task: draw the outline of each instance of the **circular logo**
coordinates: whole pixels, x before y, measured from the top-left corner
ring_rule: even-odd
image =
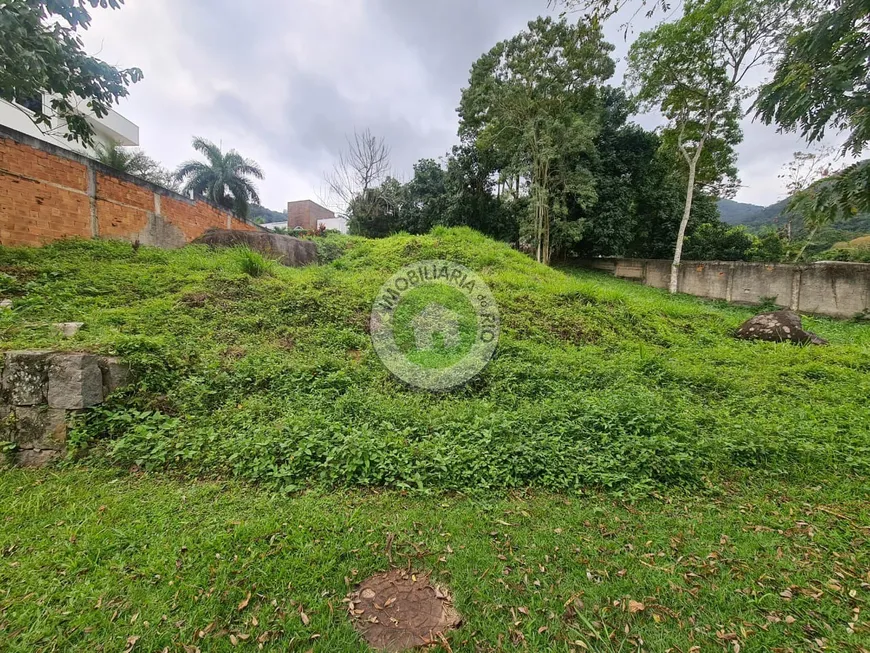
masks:
[[[447,390],[468,381],[482,371],[492,357],[498,341],[500,327],[497,307],[491,291],[475,272],[457,263],[435,259],[408,265],[396,272],[380,289],[373,306],[370,331],[375,351],[388,369],[401,380],[411,385],[433,391]]]

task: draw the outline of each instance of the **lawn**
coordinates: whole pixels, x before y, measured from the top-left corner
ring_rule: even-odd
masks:
[[[838,479],[822,486],[738,480],[696,497],[680,493],[628,503],[600,494],[569,496],[523,492],[501,497],[407,496],[398,493],[312,492],[290,498],[239,484],[174,480],[161,476],[78,469],[59,472],[12,471],[0,474],[0,635],[3,651],[209,651],[252,650],[341,652],[366,650],[349,624],[343,598],[360,579],[391,566],[429,571],[451,591],[465,624],[447,638],[452,651],[528,650],[533,651],[859,651],[870,642],[870,514],[866,480]]]
[[[262,263],[243,251],[190,247],[172,252],[114,242],[65,241],[37,249],[0,249],[0,295],[13,299],[13,309],[0,312],[0,349],[49,348],[120,355],[134,366],[136,384],[76,418],[70,433],[70,457],[52,470],[0,471],[0,651],[91,651],[366,650],[347,619],[343,597],[368,575],[394,567],[430,572],[451,591],[465,624],[441,648],[454,651],[785,651],[870,649],[866,618],[870,593],[870,323],[806,317],[803,323],[832,344],[817,348],[735,340],[731,333],[755,311],[667,293],[589,272],[551,269],[467,229],[435,229],[431,235],[381,239],[328,238],[318,243],[324,264],[296,270]],[[491,288],[501,311],[501,336],[495,357],[479,377],[450,393],[426,393],[397,382],[374,355],[366,325],[379,286],[406,263],[440,257],[475,269]],[[73,339],[62,339],[50,326],[63,320],[86,323]]]

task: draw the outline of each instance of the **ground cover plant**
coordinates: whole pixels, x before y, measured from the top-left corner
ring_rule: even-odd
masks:
[[[703,488],[738,470],[798,479],[867,474],[870,464],[870,327],[865,323],[807,318],[808,327],[832,343],[824,349],[734,340],[730,334],[753,310],[678,297],[592,273],[549,269],[468,229],[437,229],[427,236],[397,236],[382,240],[338,239],[321,245],[332,261],[300,270],[273,266],[270,274],[251,275],[249,251],[194,248],[165,251],[116,242],[66,241],[38,249],[0,249],[1,284],[15,307],[0,314],[0,345],[3,349],[45,347],[119,354],[136,367],[138,385],[85,414],[74,427],[71,442],[75,454],[88,462],[213,477],[235,477],[287,492],[312,487],[372,486],[433,491],[485,491],[527,487],[572,492],[593,488],[635,495],[672,486]],[[438,258],[453,260],[476,270],[493,290],[502,314],[502,335],[495,358],[478,378],[459,390],[436,395],[407,388],[389,374],[373,353],[366,326],[377,289],[393,272],[410,262]],[[67,341],[50,329],[58,321],[82,321],[87,326]]]

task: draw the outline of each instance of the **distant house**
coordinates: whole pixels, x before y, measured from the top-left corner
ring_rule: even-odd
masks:
[[[265,229],[272,231],[279,229],[287,229],[288,225],[287,221],[282,221],[278,222],[273,222],[260,224],[259,226]]]
[[[346,218],[338,217],[330,210],[310,200],[302,200],[289,202],[287,211],[288,219],[285,225],[289,231],[299,228],[309,231],[313,231],[322,226],[327,229],[336,230],[342,233],[348,233]]]
[[[37,127],[31,119],[36,109],[51,114],[49,107],[51,96],[43,94],[25,98],[17,98],[13,103],[0,98],[0,124],[51,144],[88,156],[94,156],[95,148],[86,147],[75,141],[69,141],[64,137],[69,132],[55,120],[55,124],[50,130],[43,126]],[[109,110],[108,114],[102,118],[98,118],[82,106],[82,111],[94,131],[95,146],[107,148],[116,143],[123,146],[139,146],[139,127],[113,110]],[[45,133],[41,129],[48,129]]]

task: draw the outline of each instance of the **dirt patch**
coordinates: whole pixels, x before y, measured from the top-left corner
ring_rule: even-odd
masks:
[[[192,308],[199,308],[205,306],[211,300],[211,296],[207,293],[200,292],[198,293],[190,293],[181,297],[180,302],[185,305]]]
[[[428,574],[394,570],[373,576],[363,582],[348,598],[349,613],[356,629],[371,647],[385,651],[396,652],[440,642],[445,632],[459,627],[461,619],[445,589],[431,584]]]

